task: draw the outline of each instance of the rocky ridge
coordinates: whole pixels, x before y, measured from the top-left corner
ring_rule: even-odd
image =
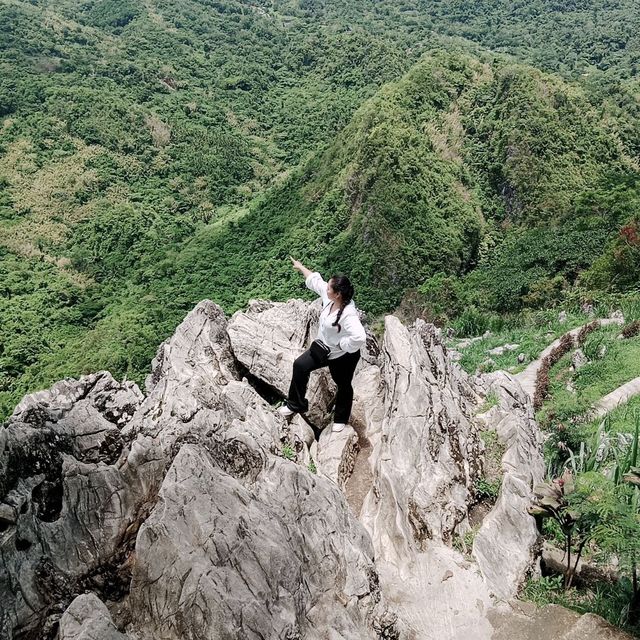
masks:
[[[284,303],[255,301],[228,320],[213,302],[201,301],[158,351],[143,393],[132,382],[116,382],[106,371],[63,382],[24,398],[0,432],[0,632],[8,640],[45,638],[111,640],[238,638],[437,638],[443,640],[503,637],[524,615],[510,603],[526,576],[537,571],[537,537],[533,519],[526,514],[532,486],[542,475],[541,447],[528,396],[510,375],[470,378],[449,357],[436,328],[418,320],[408,328],[389,315],[381,342],[370,336],[354,380],[356,396],[351,427],[336,435],[325,429],[317,443],[310,428],[297,416],[289,425],[270,404],[287,389],[292,362],[312,338],[319,308],[296,300]],[[452,549],[452,542],[469,530],[477,483],[485,471],[485,446],[482,433],[493,430],[502,444],[502,488],[496,505],[482,521],[469,559]],[[310,384],[311,418],[319,428],[329,424],[333,383],[325,370],[314,373]],[[476,412],[490,390],[500,403],[482,417]],[[582,619],[571,617],[571,624],[557,633],[573,633]]]

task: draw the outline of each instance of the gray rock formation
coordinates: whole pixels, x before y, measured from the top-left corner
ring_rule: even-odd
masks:
[[[473,555],[492,593],[504,600],[512,599],[528,575],[537,572],[538,534],[534,520],[526,511],[533,498],[532,488],[544,479],[544,463],[542,451],[542,438],[534,418],[533,411],[526,395],[513,377],[502,371],[484,376],[487,389],[498,397],[499,405],[493,408],[487,427],[495,430],[504,450],[501,463],[503,472],[501,488],[497,501],[490,513],[485,517],[473,543]]]
[[[518,612],[494,600],[512,596],[527,570],[535,569],[536,529],[526,512],[531,488],[540,474],[539,444],[528,398],[507,373],[472,379],[450,360],[436,328],[419,320],[409,328],[388,316],[381,348],[371,335],[354,379],[355,400],[350,427],[335,435],[326,428],[317,444],[310,429],[298,419],[285,423],[270,403],[287,390],[293,360],[314,337],[318,308],[295,300],[285,304],[256,301],[229,321],[213,302],[202,301],[158,350],[143,396],[133,383],[116,383],[108,373],[93,374],[26,397],[0,432],[0,629],[6,640],[164,640],[218,638],[360,639],[365,638],[485,640],[521,621]],[[469,529],[469,515],[486,455],[480,434],[494,428],[504,447],[502,488],[497,503],[484,520],[474,544],[474,560],[464,558],[450,547],[452,540]],[[332,383],[325,371],[313,379],[310,400],[320,426],[328,425]],[[498,396],[499,404],[479,421],[475,410],[490,390]],[[569,631],[579,628],[572,617]]]
[[[102,602],[95,594],[90,593],[78,596],[64,613],[60,621],[58,640],[126,640],[126,636],[120,633],[114,625],[107,607]]]
[[[54,627],[62,611],[80,589],[94,588],[109,598],[125,587],[120,578],[120,570],[131,550],[137,526],[144,517],[149,496],[141,479],[145,474],[162,472],[154,462],[128,460],[129,452],[120,429],[142,400],[141,393],[133,383],[118,383],[107,373],[102,372],[73,381],[62,381],[48,390],[25,397],[0,432],[0,499],[2,518],[0,522],[0,627],[3,638],[13,638],[13,629],[20,628],[24,634]]]
[[[385,321],[383,377],[385,383],[384,410],[375,455],[374,485],[369,496],[365,520],[373,529],[384,528],[389,539],[399,544],[388,548],[383,555],[390,561],[394,558],[401,564],[412,556],[408,549],[421,550],[429,540],[450,541],[455,529],[466,528],[471,487],[481,468],[481,447],[478,429],[472,418],[476,395],[467,375],[449,360],[433,325],[418,321],[408,330],[394,316],[388,316]]]
[[[573,354],[571,360],[571,365],[573,370],[576,371],[584,366],[590,362],[587,357],[584,353],[582,349],[578,348]]]
[[[517,350],[520,345],[515,343],[511,344],[507,343],[507,344],[493,348],[486,352],[491,356],[500,356],[507,352],[513,351]]]
[[[387,619],[381,603],[371,543],[361,525],[347,509],[342,493],[334,483],[312,475],[297,464],[271,456],[250,438],[239,434],[231,441],[183,446],[172,464],[161,489],[159,504],[141,529],[137,544],[137,561],[133,573],[131,605],[136,612],[136,637],[147,639],[239,637],[248,638],[321,638],[326,637],[375,638],[374,625],[393,626],[394,618]]]
[[[361,517],[373,540],[384,593],[396,606],[399,614],[415,637],[462,638],[474,633],[477,638],[490,637],[490,627],[482,612],[491,606],[489,594],[480,577],[472,572],[468,563],[446,546],[456,533],[467,531],[469,507],[473,499],[473,483],[480,473],[482,464],[482,447],[473,413],[477,397],[470,378],[448,357],[435,327],[419,321],[407,329],[393,316],[385,318],[385,333],[382,345],[383,406],[381,418],[369,436],[373,444],[371,458],[373,485],[365,500]],[[452,604],[463,600],[474,604],[464,608]]]

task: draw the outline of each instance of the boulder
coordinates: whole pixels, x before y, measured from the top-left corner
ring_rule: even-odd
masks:
[[[61,618],[60,622],[58,640],[127,640],[127,636],[119,632],[114,625],[108,610],[102,601],[93,593],[88,593],[76,597]]]
[[[235,357],[242,367],[262,384],[273,389],[280,398],[285,398],[289,388],[294,360],[306,350],[315,337],[320,310],[320,299],[311,304],[298,300],[290,300],[284,304],[265,301],[251,301],[246,310],[236,312],[229,321],[228,332],[231,347]],[[311,373],[307,395],[309,402],[309,417],[319,428],[329,423],[328,406],[335,392],[335,386],[326,368]]]
[[[382,603],[371,543],[364,529],[347,509],[343,494],[334,483],[314,475],[294,463],[271,455],[247,435],[239,431],[231,438],[184,445],[175,458],[161,487],[159,504],[139,532],[131,592],[131,605],[136,614],[132,629],[139,640],[234,637],[251,638],[377,638],[374,628],[382,626],[392,634],[396,619]]]
[[[520,345],[515,343],[513,344],[507,344],[493,348],[487,351],[488,354],[494,356],[500,356],[507,352],[517,350]]]
[[[572,368],[575,372],[590,362],[588,359],[582,350],[583,349],[577,348],[572,356],[571,363]]]

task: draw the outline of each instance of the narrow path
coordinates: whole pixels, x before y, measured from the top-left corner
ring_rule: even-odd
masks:
[[[535,391],[537,376],[543,361],[560,343],[563,338],[569,334],[574,340],[585,325],[575,328],[569,331],[562,336],[555,340],[542,351],[535,360],[530,363],[523,371],[515,375],[516,380],[520,383],[524,391],[533,399]],[[606,318],[598,320],[601,327],[613,324],[621,324],[617,318]]]
[[[600,400],[596,405],[592,413],[593,417],[602,417],[619,406],[628,402],[631,398],[640,394],[640,376],[629,381],[603,397]]]

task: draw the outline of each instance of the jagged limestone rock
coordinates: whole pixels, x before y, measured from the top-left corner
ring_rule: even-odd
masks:
[[[93,593],[81,595],[75,598],[63,615],[60,621],[58,640],[127,640],[127,636],[119,632],[114,625],[108,610],[102,601]]]
[[[280,363],[313,335],[313,308],[292,314],[290,337],[268,338],[268,313],[288,314],[297,304],[251,303],[254,325],[263,328],[243,347],[218,306],[203,300],[159,349],[143,398],[133,383],[118,383],[105,373],[59,384],[24,399],[0,436],[0,541],[3,567],[0,576],[0,633],[9,640],[18,626],[32,637],[53,638],[59,621],[61,638],[149,639],[202,638],[214,630],[224,637],[355,638],[422,638],[495,640],[494,615],[519,620],[514,613],[494,605],[495,580],[516,584],[521,573],[503,567],[514,559],[519,568],[531,560],[532,543],[524,498],[533,470],[530,459],[533,423],[528,420],[528,400],[496,373],[496,382],[471,379],[449,358],[436,328],[419,321],[409,329],[388,317],[382,351],[371,335],[354,379],[355,401],[350,428],[336,436],[326,429],[319,445],[307,442],[311,429],[294,421],[288,425],[265,399],[278,376],[291,375]],[[478,565],[448,547],[453,535],[465,533],[474,480],[481,475],[483,454],[475,408],[493,383],[500,403],[489,412],[505,445],[503,495],[483,526],[498,532],[506,552],[484,551],[482,528],[478,543]],[[355,457],[370,473],[359,475],[372,485],[361,512],[362,528],[340,490],[355,455],[356,431],[358,446],[366,442],[369,458]],[[257,375],[261,347],[285,350]],[[525,517],[524,536],[509,535],[509,523]],[[296,463],[284,460],[282,443],[294,442]],[[244,364],[231,350],[235,339],[238,352],[253,353],[253,365]],[[307,470],[311,453],[320,466],[317,476]],[[114,626],[100,599],[110,605]],[[319,393],[327,399],[331,382]],[[89,589],[98,595],[75,597]]]
[[[48,390],[26,396],[0,431],[0,503],[5,514],[0,535],[1,560],[0,577],[0,628],[3,638],[12,639],[15,627],[34,632],[53,623],[78,591],[95,583],[99,573],[107,567],[113,572],[111,584],[101,585],[108,594],[123,588],[116,568],[125,560],[149,496],[145,493],[140,476],[161,473],[157,466],[152,471],[147,464],[127,464],[128,449],[119,429],[127,416],[133,414],[143,397],[133,383],[117,383],[106,371],[74,380],[61,381]]]
[[[503,600],[514,597],[528,575],[538,571],[538,534],[534,519],[526,512],[533,499],[533,487],[544,479],[544,464],[542,452],[542,440],[529,399],[514,378],[505,372],[496,372],[483,377],[488,390],[496,394],[499,404],[492,409],[488,427],[496,431],[498,438],[504,449],[501,462],[503,474],[501,487],[496,503],[489,514],[485,517],[473,543],[473,554],[491,591]]]
[[[134,632],[141,640],[226,637],[259,638],[376,638],[372,625],[386,619],[391,631],[394,622],[381,602],[371,544],[363,528],[349,512],[342,494],[335,484],[307,472],[299,465],[270,455],[246,434],[211,445],[184,444],[169,470],[161,490],[159,504],[140,531],[132,587],[131,604],[136,613]]]
[[[282,398],[286,397],[290,385],[294,360],[306,350],[317,334],[317,324],[321,307],[318,299],[312,305],[299,300],[290,300],[284,304],[265,301],[251,301],[246,310],[236,312],[228,322],[228,332],[234,355],[250,374],[275,390]],[[330,421],[326,410],[335,392],[335,386],[326,368],[311,373],[307,395],[309,402],[308,416],[312,422],[321,428]]]
[[[472,497],[472,484],[481,471],[482,447],[473,413],[477,398],[472,379],[450,360],[436,328],[418,319],[412,327],[406,328],[392,315],[385,318],[385,333],[382,345],[383,413],[377,432],[369,434],[372,441],[373,487],[365,499],[361,517],[373,540],[383,593],[396,604],[399,615],[418,637],[489,638],[492,630],[483,613],[492,604],[481,576],[474,575],[468,562],[446,546],[454,534],[468,529],[468,510]],[[453,602],[468,602],[466,607],[453,606]]]
[[[311,305],[300,300],[290,300],[285,303],[251,300],[246,310],[236,312],[228,322],[228,332],[234,354],[238,361],[255,376],[285,395],[289,387],[293,362],[306,349],[315,336],[320,307],[319,301]]]
[[[428,540],[450,541],[456,528],[465,526],[471,487],[480,470],[481,460],[481,444],[478,430],[471,417],[476,395],[468,376],[448,358],[434,327],[419,320],[408,330],[394,316],[387,316],[382,350],[385,356],[383,371],[385,385],[384,412],[376,459],[374,486],[368,498],[368,517],[374,531],[386,529],[390,538],[398,542],[394,552],[385,554],[389,560],[394,555],[401,564],[410,558],[413,550],[420,550]]]
[[[359,448],[358,443],[358,435],[351,426],[346,426],[342,432],[334,433],[329,427],[323,431],[319,442],[318,465],[318,472],[322,475],[331,479],[343,489],[351,474]]]

